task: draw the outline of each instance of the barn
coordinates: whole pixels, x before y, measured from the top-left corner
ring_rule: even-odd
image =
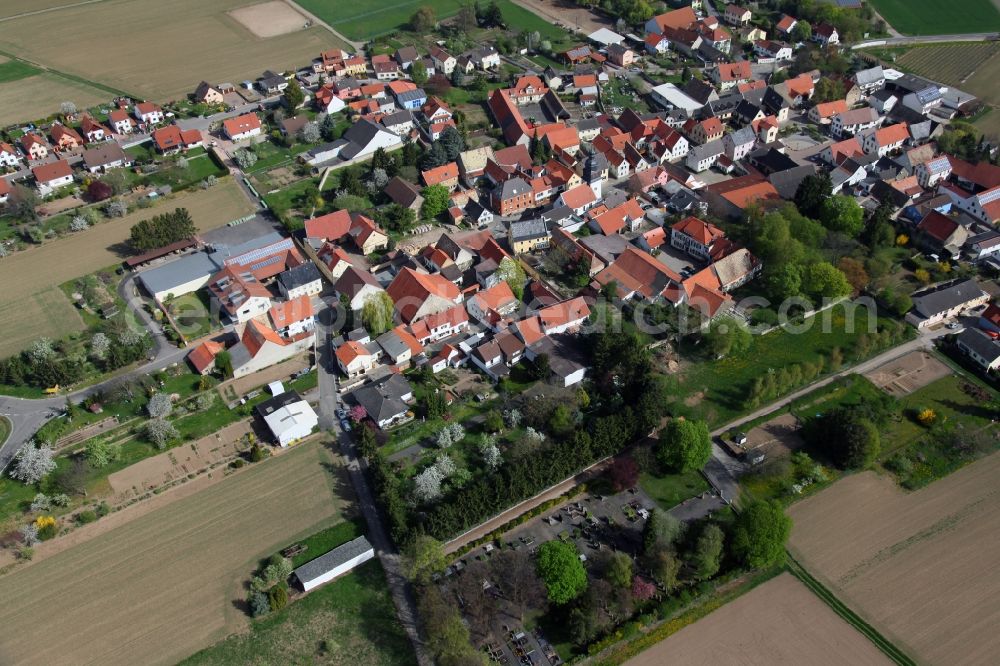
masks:
[[[308,591],[329,581],[374,557],[374,549],[363,535],[324,554],[294,570],[294,575],[301,585],[304,591]]]

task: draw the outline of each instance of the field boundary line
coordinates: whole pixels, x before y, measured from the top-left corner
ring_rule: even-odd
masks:
[[[37,68],[43,73],[47,73],[78,83],[118,96],[130,97],[137,99],[142,98],[142,96],[137,96],[122,90],[94,81],[49,67],[41,63],[37,63],[26,59],[17,55],[6,51],[0,50],[0,55],[4,56],[13,61],[18,61]],[[102,2],[105,0],[91,0],[94,2]]]
[[[84,0],[74,3],[24,12],[14,15],[0,18],[0,22],[4,22],[46,13],[83,6],[107,1],[105,0]]]
[[[868,639],[892,661],[900,666],[916,666],[916,662],[841,601],[828,589],[808,572],[790,553],[786,553],[788,570],[820,599],[830,607],[834,612]]]

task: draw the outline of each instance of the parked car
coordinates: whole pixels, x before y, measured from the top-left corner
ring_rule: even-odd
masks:
[[[962,325],[957,322],[951,322],[946,325],[946,328],[950,330],[954,330],[960,328],[961,326]]]
[[[341,424],[342,428],[345,432],[351,432],[352,429],[350,423],[345,419],[341,420]]]
[[[347,415],[347,414],[345,410],[341,408],[336,408],[335,412],[338,418],[342,420],[346,419]]]

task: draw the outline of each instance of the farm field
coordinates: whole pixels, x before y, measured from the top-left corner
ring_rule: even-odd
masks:
[[[243,585],[261,557],[340,519],[341,504],[333,494],[331,477],[324,467],[330,456],[320,445],[307,445],[249,469],[49,558],[18,569],[0,579],[0,595],[9,601],[0,611],[5,630],[0,637],[0,652],[5,662],[25,664],[81,663],[122,664],[172,664],[250,624],[242,609]]]
[[[1000,624],[1000,578],[994,572],[1000,553],[1000,542],[994,537],[1000,526],[1000,492],[995,481],[1000,473],[1000,455],[994,454],[916,492],[907,493],[899,489],[890,477],[868,472],[844,478],[828,488],[793,505],[788,511],[795,523],[788,548],[815,577],[823,582],[836,596],[910,656],[922,663],[989,663],[1000,648],[1000,638],[994,629]]]
[[[895,64],[903,69],[942,83],[948,84],[978,96],[986,102],[992,104],[1000,104],[1000,94],[995,83],[1000,74],[1000,44],[982,42],[919,46],[911,49],[897,57]]]
[[[21,294],[15,299],[5,295],[0,297],[0,357],[6,357],[16,353],[27,347],[33,341],[41,336],[61,337],[84,330],[85,324],[77,310],[58,287],[50,286],[29,294]]]
[[[1000,12],[991,0],[959,0],[945,4],[931,0],[872,0],[872,5],[893,28],[906,35],[922,35],[975,33],[1000,29]]]
[[[712,664],[739,664],[746,666],[781,664],[808,664],[815,666],[847,664],[870,666],[892,663],[868,639],[854,629],[789,573],[784,573],[748,592],[626,662],[626,666],[657,666],[668,663],[674,666]]]
[[[463,4],[463,0],[428,0],[424,2],[414,2],[410,0],[387,0],[376,5],[365,3],[349,3],[330,0],[298,0],[298,4],[330,25],[349,39],[364,40],[393,31],[405,25],[420,6],[428,6],[434,9],[437,19],[441,20],[455,15]],[[516,33],[524,30],[539,31],[544,39],[559,40],[565,37],[565,31],[527,9],[507,0],[497,0],[509,30]]]
[[[82,109],[110,100],[110,94],[83,83],[72,80],[47,72],[14,80],[8,79],[0,83],[0,127],[35,120],[58,113],[60,104],[65,101],[71,101]],[[6,24],[0,22],[0,31]]]
[[[197,0],[176,0],[167,4],[150,0],[107,0],[99,3],[63,7],[57,10],[0,22],[0,48],[53,69],[88,78],[142,97],[163,101],[181,97],[193,91],[200,80],[237,82],[244,79],[258,77],[266,69],[279,71],[306,64],[323,50],[340,44],[326,28],[314,27],[267,38],[258,37],[226,12],[248,4],[243,0],[224,0],[208,3]],[[142,52],[143,61],[157,66],[135,67],[135,55]],[[114,25],[117,38],[109,41],[104,26]],[[35,39],[35,34],[60,34],[60,39]],[[80,53],[101,53],[101,58],[79,58]]]
[[[253,622],[249,633],[230,637],[182,662],[182,666],[268,665],[282,663],[310,663],[351,666],[358,664],[377,666],[399,666],[416,663],[411,647],[395,615],[395,608],[386,586],[383,570],[377,559],[366,563],[350,573],[314,591],[282,611],[262,620]]]
[[[50,288],[72,309],[70,304],[57,287],[64,282],[96,271],[121,261],[122,257],[116,250],[116,246],[128,238],[130,227],[139,221],[177,207],[187,208],[199,230],[205,230],[219,226],[253,211],[253,207],[232,180],[227,178],[208,190],[188,190],[147,209],[134,212],[125,217],[102,222],[88,230],[10,255],[0,262],[0,281],[6,286],[0,297],[0,350],[5,354],[20,350],[30,340],[41,336],[60,337],[68,332],[67,323],[60,315],[41,312],[42,307],[62,307],[55,296],[43,296]],[[41,327],[33,330],[24,325],[26,312],[22,309],[31,298],[42,299],[37,306],[31,306],[32,317]],[[3,316],[17,311],[18,316]]]
[[[36,11],[43,11],[69,4],[74,4],[77,0],[5,0],[0,6],[0,19],[11,17],[19,14]]]

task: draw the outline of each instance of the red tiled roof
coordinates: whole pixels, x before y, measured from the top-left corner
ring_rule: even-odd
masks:
[[[306,220],[304,224],[307,238],[320,238],[330,241],[339,239],[347,235],[351,226],[351,216],[349,210],[340,210],[319,217]]]
[[[506,281],[502,281],[488,289],[479,292],[472,296],[472,300],[475,300],[483,311],[496,310],[498,311],[504,308],[517,303],[517,299]]]
[[[259,117],[254,113],[249,113],[237,117],[224,120],[224,126],[226,134],[231,137],[240,134],[257,129],[261,129],[261,122]]]
[[[591,311],[584,297],[576,297],[546,307],[538,311],[537,315],[545,331],[578,321],[590,316]]]
[[[335,355],[342,364],[346,367],[355,360],[360,357],[371,356],[371,353],[362,345],[355,341],[347,341],[338,347]]]
[[[648,299],[656,298],[668,287],[671,282],[679,284],[681,280],[679,275],[646,253],[635,248],[628,247],[613,263],[595,276],[596,281],[604,286],[613,281],[627,292],[638,292]]]
[[[430,331],[447,323],[453,328],[463,323],[468,323],[468,314],[465,306],[460,304],[438,313],[427,316],[410,325],[410,330],[418,340],[426,338],[430,336]]]
[[[842,99],[829,102],[816,104],[815,108],[820,118],[829,118],[836,114],[845,112],[849,109],[846,100]]]
[[[224,344],[210,340],[199,345],[190,351],[187,357],[188,362],[193,366],[198,373],[204,374],[207,369],[214,361],[217,354],[224,349]]]
[[[280,303],[274,304],[268,312],[272,324],[275,329],[285,328],[290,325],[310,318],[314,316],[314,310],[311,299],[308,295],[303,295],[294,299]]]
[[[723,63],[718,65],[719,77],[721,81],[726,82],[743,80],[752,78],[752,72],[750,62],[745,60],[732,63]]]
[[[972,182],[985,189],[991,189],[1000,185],[1000,167],[984,161],[974,164],[955,157],[949,156],[949,160],[951,164],[953,176]]]
[[[247,349],[251,357],[255,357],[267,341],[279,346],[285,346],[290,342],[282,338],[272,329],[266,325],[255,319],[251,319],[244,330],[241,341]]]
[[[643,215],[643,211],[637,200],[633,199],[629,199],[620,205],[601,214],[594,218],[604,235],[611,235],[617,233],[626,226],[627,221],[640,219]]]
[[[697,21],[697,17],[693,9],[689,6],[682,8],[659,15],[654,17],[655,22],[662,30],[666,28],[686,28]]]
[[[674,224],[671,228],[685,234],[696,240],[703,245],[708,246],[716,240],[724,237],[725,233],[718,227],[710,223],[693,216],[689,216]]]
[[[395,304],[403,320],[408,322],[412,320],[414,316],[424,302],[433,295],[450,301],[456,301],[460,294],[457,286],[439,274],[430,275],[419,273],[409,268],[404,269],[394,278],[387,291]]]
[[[948,237],[952,235],[959,225],[957,221],[933,209],[923,218],[917,226],[918,230],[943,244],[947,241]]]
[[[458,167],[456,162],[450,162],[450,163],[421,172],[421,176],[425,185],[430,186],[440,184],[446,181],[458,178]]]
[[[58,161],[38,166],[32,168],[32,172],[36,180],[40,183],[44,183],[71,175],[73,170],[67,161],[63,160]]]
[[[876,130],[875,134],[875,138],[877,145],[884,146],[901,143],[909,138],[909,132],[907,123],[903,122]]]
[[[562,197],[565,204],[571,208],[575,209],[583,207],[596,201],[596,197],[591,187],[586,184],[582,184],[562,193]]]

